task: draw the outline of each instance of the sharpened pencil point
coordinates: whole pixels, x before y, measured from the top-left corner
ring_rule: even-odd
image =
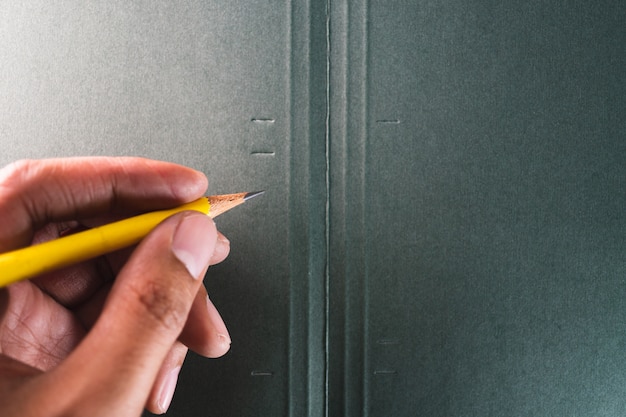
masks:
[[[254,197],[259,196],[265,193],[264,189],[263,191],[249,192],[244,196],[244,201],[247,201]]]
[[[208,198],[210,206],[209,216],[214,218],[223,213],[243,203],[257,195],[261,195],[264,191],[260,191],[256,192],[247,192],[231,194],[226,194],[210,196]]]

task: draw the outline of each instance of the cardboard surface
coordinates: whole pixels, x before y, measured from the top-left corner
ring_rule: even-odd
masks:
[[[348,0],[328,2],[190,1],[3,2],[0,8],[0,163],[17,159],[77,155],[139,155],[182,163],[207,172],[214,193],[266,189],[265,197],[219,219],[218,226],[233,242],[229,260],[210,270],[205,282],[230,329],[233,345],[229,355],[212,361],[189,354],[169,416],[429,416],[622,415],[626,410],[624,350],[626,345],[626,218],[625,214],[626,108],[626,8],[616,0],[591,5],[587,2]]]
[[[626,89],[624,7],[620,3],[544,2],[371,1],[355,6],[353,2],[336,4],[331,17],[342,16],[333,47],[335,68],[331,112],[336,127],[331,155],[348,155],[334,161],[331,181],[333,216],[344,219],[331,232],[331,309],[330,416],[436,416],[621,415],[626,410],[623,355],[624,348],[626,239],[625,194],[626,131],[624,122]]]

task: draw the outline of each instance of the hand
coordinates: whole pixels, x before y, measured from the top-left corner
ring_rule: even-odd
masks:
[[[202,279],[208,267],[223,260],[229,253],[229,241],[218,233],[212,220],[201,213],[185,212],[168,218],[137,246],[0,289],[0,402],[3,416],[139,416],[144,407],[154,413],[165,413],[172,398],[178,374],[188,348],[208,357],[218,357],[229,351],[230,339],[225,326],[202,285]],[[147,211],[172,207],[201,197],[207,188],[206,178],[199,172],[173,164],[136,158],[71,158],[56,160],[24,161],[13,164],[0,171],[0,253],[52,238],[76,229]]]

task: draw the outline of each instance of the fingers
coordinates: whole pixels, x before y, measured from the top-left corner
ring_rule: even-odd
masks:
[[[134,251],[135,247],[129,247],[96,259],[80,263],[58,270],[47,273],[31,280],[47,294],[65,307],[73,308],[90,302],[95,293],[108,283],[112,281]],[[218,239],[209,265],[214,265],[221,262],[228,256],[230,249],[230,242],[225,236],[218,232]]]
[[[55,302],[30,282],[26,281],[14,284],[0,291],[0,353],[4,354],[31,366],[43,370],[48,370],[54,367],[61,361],[78,345],[85,333],[83,327],[73,314]]]
[[[29,244],[34,231],[48,222],[69,219],[79,219],[122,210],[146,211],[169,207],[201,197],[207,186],[206,177],[200,172],[174,164],[138,158],[115,158],[94,157],[25,161],[19,161],[0,170],[0,228],[3,232],[0,238],[0,252]]]
[[[176,342],[168,354],[157,376],[156,381],[150,393],[146,406],[149,411],[155,414],[160,414],[165,413],[168,409],[172,400],[178,379],[179,374],[188,350],[183,344]]]
[[[161,366],[184,326],[201,284],[202,279],[212,257],[217,239],[217,233],[213,221],[207,216],[192,212],[185,212],[174,216],[162,223],[140,244],[116,279],[100,317],[89,334],[71,355],[47,377],[69,381],[77,388],[60,403],[59,407],[69,407],[79,404],[92,410],[107,409],[107,415],[138,415],[144,406]]]
[[[39,375],[42,371],[0,353],[0,374],[3,378],[0,378],[0,398],[8,398],[19,383],[21,381],[27,378]],[[8,413],[7,406],[8,401],[4,401],[3,406],[3,411]]]
[[[35,284],[60,304],[68,308],[73,308],[88,300],[106,283],[113,280],[114,276],[103,256],[89,261],[78,263],[62,269],[52,271],[33,278],[30,282]],[[66,223],[50,223],[36,233],[33,240],[33,244],[58,238],[69,231],[75,229],[77,225],[70,225]]]
[[[205,288],[201,287],[197,294],[189,314],[187,322],[179,338],[179,340],[192,350],[197,353],[206,357],[214,358],[222,356],[230,350],[231,340],[228,331],[219,313],[209,298]]]
[[[88,279],[56,280],[48,276],[39,283],[53,298],[65,305],[80,306],[89,325],[97,315],[104,300],[102,312],[92,330],[69,357],[50,372],[39,376],[29,389],[45,405],[69,413],[77,404],[83,415],[98,415],[104,409],[107,415],[139,414],[145,404],[156,413],[167,409],[187,347],[176,341],[179,337],[204,356],[220,356],[228,350],[230,341],[226,327],[200,283],[210,264],[221,262],[229,253],[229,241],[216,231],[213,221],[205,215],[187,212],[174,216],[161,224],[134,251],[114,282],[105,280],[85,290],[81,284],[101,271],[88,265],[81,265],[80,276]],[[85,219],[114,213],[123,214],[169,207],[201,197],[208,185],[204,175],[191,169],[172,164],[135,158],[75,158],[63,160],[22,161],[0,170],[0,252],[31,243],[34,232],[50,222]],[[91,311],[82,307],[95,296],[100,300]],[[73,347],[84,334],[72,342]],[[110,296],[105,297],[111,284]],[[58,359],[67,354],[66,348]]]
[[[225,236],[218,232],[218,238],[217,236],[218,243],[215,248],[215,250],[211,259],[211,265],[214,265],[224,261],[229,254],[230,250],[230,242]]]

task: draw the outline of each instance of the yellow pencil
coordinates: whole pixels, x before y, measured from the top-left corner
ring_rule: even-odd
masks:
[[[206,214],[213,218],[263,192],[256,192],[222,195],[203,197],[197,200],[172,209],[150,212],[43,243],[5,253],[0,254],[0,287],[1,287],[51,271],[90,259],[136,244],[161,222],[176,213],[188,210],[195,210]]]

